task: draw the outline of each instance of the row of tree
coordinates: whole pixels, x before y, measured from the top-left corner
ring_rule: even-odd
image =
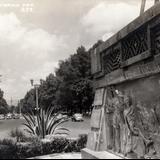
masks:
[[[59,67],[56,69],[55,74],[51,74],[45,79],[47,80],[41,80],[41,84],[39,88],[39,101],[40,107],[44,107],[46,109],[49,107],[55,107],[56,111],[60,110],[71,114],[78,112],[79,113],[86,113],[91,111],[94,96],[93,85],[93,79],[91,73],[91,64],[90,51],[86,51],[86,49],[82,46],[77,49],[76,53],[72,55],[67,59],[59,62]],[[36,100],[35,89],[31,89],[21,101],[19,105],[23,106],[22,109],[23,112],[27,112],[30,110],[34,110],[36,105],[35,98]],[[102,43],[101,41],[97,41],[99,42],[92,47],[95,48],[98,44]]]
[[[0,88],[0,114],[4,114],[5,115],[10,111],[9,108],[9,107],[5,99],[4,98],[4,93]]]
[[[0,114],[5,115],[7,115],[9,113],[20,113],[20,108],[18,108],[18,107],[13,105],[11,106],[7,104],[7,102],[4,97],[4,93],[0,88]]]

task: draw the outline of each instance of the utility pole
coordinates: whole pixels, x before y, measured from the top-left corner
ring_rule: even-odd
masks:
[[[34,86],[36,93],[36,113],[38,113],[39,107],[38,94],[39,96],[38,91],[40,85],[38,84],[34,84],[34,80],[33,79],[29,80],[31,81],[31,85]]]
[[[12,96],[11,99],[10,104],[12,108],[13,101]]]
[[[20,102],[20,118],[22,115],[22,104]]]
[[[39,85],[35,85],[36,95],[36,110],[38,111],[39,110],[39,106],[38,95],[38,91]]]
[[[21,109],[22,105],[21,107],[21,103],[22,102],[18,101],[19,113],[21,118],[22,112],[22,107]]]

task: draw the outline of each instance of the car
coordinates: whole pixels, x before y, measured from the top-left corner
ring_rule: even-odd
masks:
[[[63,118],[63,115],[61,114],[60,113],[57,117],[58,120]]]
[[[12,114],[7,114],[6,119],[7,117],[7,121],[8,120],[12,119]]]
[[[69,118],[67,114],[65,114],[61,116],[65,119],[68,119]]]
[[[5,116],[4,115],[0,115],[0,120],[5,120]]]
[[[68,119],[68,115],[64,114],[59,114],[57,117],[57,119]]]
[[[72,118],[72,121],[77,122],[83,122],[84,121],[83,116],[82,114],[76,113],[78,114],[74,114]]]
[[[11,117],[13,117],[13,119],[20,119],[20,115],[19,114],[15,114]]]

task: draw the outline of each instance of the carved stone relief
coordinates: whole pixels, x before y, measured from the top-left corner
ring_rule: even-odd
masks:
[[[127,157],[132,158],[160,158],[160,149],[159,151],[160,143],[160,84],[159,79],[160,81],[160,75],[154,75],[154,76],[132,81],[117,85],[112,88],[112,92],[107,98],[106,110],[107,140],[108,138],[107,145],[107,150],[110,150],[116,153],[120,153]]]
[[[109,139],[107,149],[113,151],[117,153],[120,153],[129,158],[142,158],[151,157],[155,155],[157,153],[154,145],[154,141],[148,129],[149,129],[149,124],[148,122],[144,120],[149,118],[150,114],[153,114],[152,112],[147,112],[141,104],[140,102],[135,105],[136,104],[133,104],[132,98],[128,96],[121,93],[120,93],[116,95],[118,96],[112,98],[112,101],[109,97],[108,101],[108,105],[106,107],[106,117],[108,132],[108,137]],[[154,118],[155,118],[155,114],[154,113]]]
[[[91,124],[93,133],[92,138],[100,134],[100,124],[102,108],[105,107],[105,113],[106,149],[115,153],[123,154],[125,156],[129,158],[160,158],[160,86],[160,24],[160,20],[156,22],[153,20],[130,32],[124,37],[112,45],[108,43],[104,43],[110,47],[103,49],[99,54],[101,61],[102,73],[99,77],[95,75],[95,88],[107,87],[104,90],[98,89],[95,97],[94,106],[102,106],[99,110],[95,107],[93,111],[92,122]],[[107,100],[104,102],[104,93],[107,89]],[[116,36],[120,36],[120,31]],[[125,30],[123,30],[122,34]]]

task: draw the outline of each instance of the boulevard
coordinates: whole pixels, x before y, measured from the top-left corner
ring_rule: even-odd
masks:
[[[84,122],[70,122],[72,121],[66,122],[63,126],[70,130],[70,134],[69,137],[71,138],[75,138],[79,136],[77,135],[84,134],[88,134],[88,133],[90,129],[90,119],[85,117]],[[23,123],[26,121],[22,119],[18,119],[20,120],[4,120],[0,121],[0,139],[5,139],[3,138],[7,139],[11,137],[10,136],[11,131],[15,130],[17,128],[21,130],[25,129],[24,128]]]

